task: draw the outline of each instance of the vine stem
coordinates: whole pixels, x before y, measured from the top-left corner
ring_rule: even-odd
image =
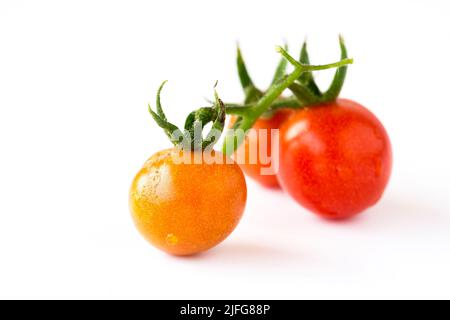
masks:
[[[269,110],[272,111],[283,108],[287,108],[296,109],[303,107],[299,102],[297,98],[293,97],[289,97],[287,98],[282,98],[275,101],[271,105]],[[252,108],[253,104],[226,103],[226,113],[230,115],[245,115],[249,112],[248,109]]]
[[[246,133],[263,113],[268,110],[271,104],[280,97],[284,90],[294,83],[304,72],[310,72],[319,70],[323,70],[340,67],[353,63],[353,59],[344,59],[338,62],[322,65],[305,65],[296,60],[292,57],[281,47],[277,45],[276,50],[295,67],[294,71],[281,80],[272,85],[268,90],[252,107],[248,107],[245,111],[241,113],[242,120],[237,129]],[[234,133],[225,137],[223,145],[223,152],[228,155],[232,155],[245,138],[245,135]]]

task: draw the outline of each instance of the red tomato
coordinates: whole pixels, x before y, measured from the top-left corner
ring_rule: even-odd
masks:
[[[351,217],[374,205],[381,197],[388,183],[392,167],[392,154],[390,141],[386,131],[378,119],[369,111],[358,103],[343,99],[337,101],[298,111],[282,126],[280,133],[280,167],[278,178],[282,186],[299,204],[323,217],[337,219]]]
[[[281,109],[277,111],[269,118],[260,117],[252,127],[257,131],[257,135],[247,135],[244,141],[237,150],[234,156],[235,159],[244,159],[243,163],[239,163],[240,166],[244,173],[264,186],[271,188],[278,188],[280,187],[275,173],[270,175],[261,174],[261,169],[271,167],[271,158],[272,154],[271,150],[272,142],[270,129],[279,129],[282,123],[284,123],[293,113],[293,109]],[[267,149],[267,158],[263,159],[260,155],[260,134],[259,129],[267,129],[265,136]],[[251,163],[249,155],[251,150],[251,146],[256,146],[256,150],[258,155],[255,163]],[[231,125],[234,123],[235,119],[231,118]]]

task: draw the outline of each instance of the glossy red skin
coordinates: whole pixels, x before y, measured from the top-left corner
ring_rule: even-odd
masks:
[[[249,135],[246,138],[237,150],[234,157],[240,157],[246,161],[239,164],[245,174],[267,188],[271,188],[278,189],[280,186],[276,175],[261,175],[261,169],[270,167],[270,164],[261,163],[260,158],[257,159],[257,163],[251,164],[249,162],[250,143],[259,143],[259,134],[256,138],[256,141],[250,141]],[[255,123],[252,128],[256,130],[263,129],[267,129],[266,141],[268,146],[272,145],[270,130],[273,129],[280,129],[280,126],[294,113],[292,109],[279,109],[269,118],[260,117]],[[267,149],[267,154],[269,158],[272,154],[271,149]],[[233,117],[230,122],[230,126],[234,123],[235,119]],[[259,154],[259,147],[258,152]]]
[[[376,204],[382,196],[390,178],[392,167],[392,152],[391,145],[387,132],[379,120],[368,110],[356,102],[344,99],[338,99],[337,101],[299,111],[285,122],[280,131],[280,169],[278,176],[281,185],[296,201],[304,207],[325,218],[338,219],[347,218],[355,215]]]

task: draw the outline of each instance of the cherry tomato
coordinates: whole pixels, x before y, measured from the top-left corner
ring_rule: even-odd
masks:
[[[323,217],[339,219],[353,216],[374,205],[381,197],[389,181],[392,165],[392,157],[391,144],[386,131],[378,119],[369,111],[358,103],[343,99],[337,101],[297,111],[282,127],[280,133],[280,167],[278,178],[282,186],[299,204]]]
[[[130,192],[130,206],[133,219],[138,229],[147,240],[161,250],[174,255],[192,255],[209,249],[220,243],[234,230],[241,218],[245,206],[247,190],[244,176],[239,166],[219,152],[212,154],[222,159],[223,163],[202,164],[186,163],[179,163],[183,155],[177,149],[169,149],[157,153],[150,158],[136,176],[132,184]],[[195,153],[189,155],[193,159]]]
[[[281,124],[285,122],[293,113],[293,109],[281,109],[277,111],[270,118],[260,117],[253,126],[256,131],[256,135],[247,135],[244,141],[237,150],[234,155],[234,159],[243,159],[242,164],[239,160],[239,164],[245,174],[258,182],[265,187],[274,188],[280,188],[276,175],[276,171],[272,174],[261,174],[263,168],[270,168],[272,165],[272,142],[271,129],[280,129]],[[266,152],[261,152],[262,153],[268,155],[265,157],[260,155],[260,149],[260,143],[265,143],[266,147]],[[249,155],[252,150],[252,145],[257,147],[253,149],[257,152],[255,158],[252,162]],[[264,135],[266,141],[262,142],[260,139],[261,135]],[[233,124],[235,120],[233,117],[229,123]],[[265,129],[265,131],[258,131],[261,129]]]

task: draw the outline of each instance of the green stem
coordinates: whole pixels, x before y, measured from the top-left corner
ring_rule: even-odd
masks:
[[[273,102],[269,109],[271,111],[278,110],[284,108],[288,108],[295,109],[303,107],[296,97],[292,96],[293,97],[281,98]],[[230,115],[246,115],[251,111],[249,111],[253,106],[253,104],[226,103],[226,113]]]
[[[281,47],[277,47],[277,51],[285,57],[291,64],[297,68],[302,68],[302,73],[305,72],[324,70],[328,69],[341,67],[353,63],[353,59],[351,58],[343,59],[337,62],[329,64],[321,65],[306,65],[296,60],[291,56]]]
[[[230,104],[226,104],[226,113],[232,115],[246,115],[251,111],[252,107],[252,105],[246,105]]]
[[[273,103],[270,108],[272,110],[276,110],[284,108],[300,108],[304,106],[300,105],[298,99],[297,99],[294,97],[288,97],[290,98],[281,99]]]
[[[339,67],[350,64],[354,61],[351,59],[345,59],[334,63],[323,65],[305,65],[297,61],[293,58],[281,47],[277,47],[276,50],[286,58],[291,63],[295,66],[294,71],[282,80],[272,85],[266,93],[251,107],[246,110],[241,123],[237,129],[239,129],[246,133],[254,124],[259,117],[266,111],[267,111],[273,102],[280,97],[284,90],[294,83],[298,79],[302,73]],[[237,149],[244,139],[244,136],[239,134],[232,134],[225,137],[223,148],[223,152],[228,155],[230,155]],[[228,148],[228,146],[232,146],[232,148]]]

